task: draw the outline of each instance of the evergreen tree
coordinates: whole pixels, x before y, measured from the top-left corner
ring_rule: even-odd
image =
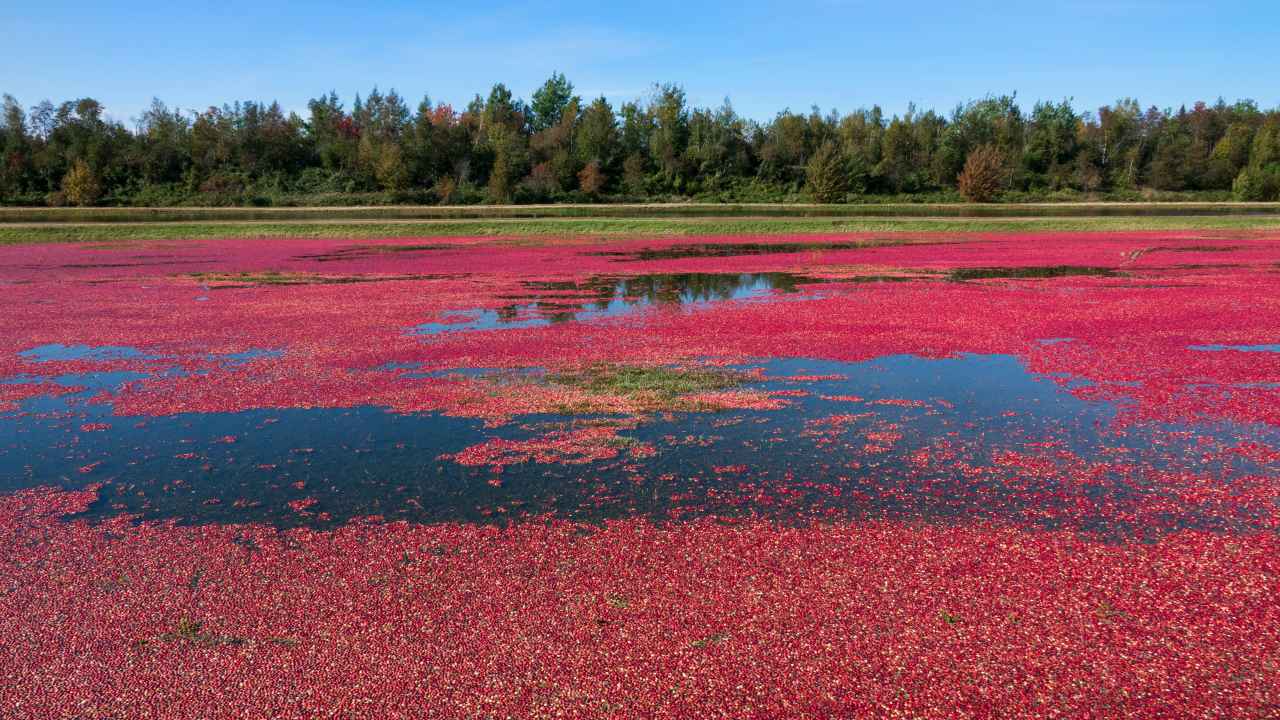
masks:
[[[530,106],[532,130],[536,132],[545,130],[560,122],[566,107],[574,100],[581,101],[573,95],[573,84],[567,81],[564,75],[558,72],[553,74],[540,88],[533,93]]]

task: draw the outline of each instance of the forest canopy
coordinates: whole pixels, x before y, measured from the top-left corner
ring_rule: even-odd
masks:
[[[5,93],[0,128],[0,203],[14,205],[269,205],[385,203],[499,203],[698,200],[855,202],[868,198],[967,199],[1126,199],[1176,195],[1211,199],[1274,200],[1280,197],[1280,109],[1263,110],[1249,99],[1160,110],[1127,98],[1089,112],[1075,108],[1070,100],[1037,102],[1025,111],[1014,95],[991,96],[961,104],[945,114],[913,107],[889,117],[877,106],[848,113],[784,110],[765,123],[742,118],[727,101],[715,108],[691,107],[679,84],[654,85],[647,97],[615,106],[604,98],[583,99],[564,75],[556,73],[524,101],[500,83],[460,108],[425,97],[414,106],[395,91],[372,91],[346,105],[333,91],[311,100],[304,115],[284,111],[279,104],[250,101],[186,112],[157,100],[129,126],[108,118],[101,103],[89,98],[26,107]]]

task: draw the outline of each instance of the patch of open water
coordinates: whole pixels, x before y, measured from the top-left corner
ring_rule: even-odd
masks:
[[[1280,446],[1277,428],[1230,424],[1113,426],[1116,404],[1078,398],[1051,377],[1032,374],[1013,356],[966,355],[946,360],[897,355],[859,363],[784,358],[751,363],[767,373],[745,389],[791,391],[785,409],[660,414],[618,431],[618,456],[577,464],[531,461],[495,468],[463,465],[445,457],[494,438],[516,442],[544,438],[549,431],[618,418],[539,415],[493,429],[479,421],[430,413],[399,414],[372,407],[345,409],[276,409],[153,417],[116,417],[109,403],[88,401],[100,392],[146,376],[127,372],[24,378],[86,388],[72,395],[23,399],[18,411],[0,415],[0,492],[49,483],[73,488],[103,481],[103,498],[89,513],[96,518],[123,512],[190,523],[259,521],[280,525],[327,525],[366,515],[423,522],[452,521],[490,522],[533,513],[591,521],[639,514],[665,520],[701,515],[762,515],[785,519],[837,516],[935,519],[983,517],[1100,529],[1124,529],[1123,514],[1072,514],[1081,492],[1096,506],[1125,507],[1163,491],[1146,480],[1147,471],[1206,473],[1226,480],[1243,474],[1280,472],[1280,463],[1221,451],[1249,440]],[[1248,526],[1255,518],[1188,513],[1167,519],[1171,525],[1217,528]],[[1011,455],[1033,459],[1033,467],[999,462]],[[1080,490],[1074,480],[1090,467],[1090,486]],[[630,453],[630,447],[650,447],[654,452]]]
[[[718,242],[714,243],[691,243],[652,248],[641,248],[634,250],[616,250],[592,252],[587,254],[612,258],[622,261],[646,261],[697,258],[718,258],[738,256],[781,254],[861,249],[867,247],[870,243],[848,242],[830,242],[748,243]]]
[[[526,283],[531,291],[558,292],[563,294],[550,296],[533,294],[515,299],[528,300],[496,309],[478,308],[459,309],[448,314],[444,321],[423,323],[409,329],[412,334],[430,335],[447,332],[507,329],[541,326],[573,320],[583,321],[627,315],[655,305],[696,306],[714,302],[768,297],[775,293],[795,293],[801,285],[819,283],[823,280],[788,273],[768,272],[764,273],[703,273],[651,274],[622,277],[595,277],[582,281]]]
[[[67,345],[55,343],[38,346],[19,352],[18,356],[30,362],[79,361],[77,360],[96,361],[154,359],[144,354],[136,348],[125,346],[92,346],[79,344]]]
[[[1237,345],[1231,345],[1212,344],[1208,345],[1197,345],[1189,346],[1190,350],[1217,352],[1225,351],[1248,352],[1267,352],[1280,353],[1280,344]]]

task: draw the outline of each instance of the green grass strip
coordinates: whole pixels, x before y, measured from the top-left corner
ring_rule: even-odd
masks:
[[[232,238],[355,238],[406,237],[530,237],[539,236],[592,237],[726,235],[770,235],[874,232],[1001,232],[1280,229],[1280,216],[1159,216],[1155,217],[1129,217],[969,219],[949,218],[711,218],[689,219],[655,218],[526,219],[516,220],[290,222],[114,223],[0,224],[0,244],[15,245],[47,243]]]

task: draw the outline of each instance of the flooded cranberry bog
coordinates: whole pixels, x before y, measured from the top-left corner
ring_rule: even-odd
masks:
[[[379,238],[162,240],[0,246],[0,702],[14,717],[1275,717],[1280,708],[1280,231],[1226,229],[1105,232],[908,233],[630,238]]]

